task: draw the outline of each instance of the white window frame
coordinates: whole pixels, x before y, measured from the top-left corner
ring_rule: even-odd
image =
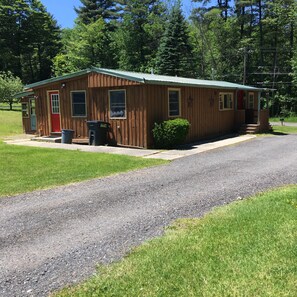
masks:
[[[86,90],[74,90],[70,92],[71,102],[71,114],[72,118],[83,118],[87,117],[87,97]],[[73,112],[74,112],[73,107],[73,93],[84,93],[85,95],[85,115],[74,115]]]
[[[22,118],[29,118],[29,103],[27,102],[23,102],[21,103],[22,109]],[[25,116],[24,117],[24,113],[25,111],[27,115]],[[26,106],[25,108],[23,107]]]
[[[254,92],[249,92],[248,95],[248,104],[247,108],[250,109],[254,109],[255,103],[255,96]],[[252,104],[252,105],[250,104],[251,102]]]
[[[127,119],[127,98],[126,89],[115,89],[111,90],[108,90],[109,107],[109,115],[110,119]],[[114,116],[111,115],[111,93],[114,92],[118,92],[120,91],[124,92],[125,104],[125,116],[122,117]]]
[[[181,115],[181,89],[179,88],[168,88],[168,116],[169,118],[173,118],[180,117]],[[179,114],[177,115],[170,115],[170,91],[174,91],[178,92],[178,98]]]
[[[220,92],[219,95],[219,110],[222,111],[226,111],[230,110],[229,111],[234,109],[234,96],[233,92]],[[225,107],[224,102],[225,104],[225,101],[223,97],[224,96],[226,95],[230,95],[231,97],[231,102],[232,106],[231,108],[229,107]],[[222,107],[221,105],[222,102]]]

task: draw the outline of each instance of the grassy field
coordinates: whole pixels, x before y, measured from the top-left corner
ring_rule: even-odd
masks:
[[[77,151],[70,151],[55,149],[51,149],[24,147],[4,144],[1,140],[6,136],[22,133],[21,112],[7,111],[0,110],[0,193],[0,197],[31,191],[37,189],[41,189],[89,179],[118,173],[166,163],[166,161],[158,160],[154,160],[117,155],[89,153]]]
[[[297,122],[297,117],[288,117],[283,119],[285,120],[283,121],[288,122]],[[280,122],[280,117],[272,117],[268,120],[271,122]]]
[[[22,117],[21,112],[17,111],[12,111],[0,110],[0,139],[6,136],[14,135],[15,134],[19,134],[23,133],[22,122]]]
[[[112,265],[99,267],[97,274],[88,281],[76,287],[66,289],[53,296],[59,297],[124,296],[186,296],[242,296],[246,297],[263,296],[296,296],[297,280],[297,187],[293,186],[265,193],[246,200],[233,203],[215,210],[201,219],[180,219],[174,225],[167,229],[165,236],[148,242],[137,248],[123,260]]]

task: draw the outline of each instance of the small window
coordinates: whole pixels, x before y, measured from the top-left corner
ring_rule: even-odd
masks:
[[[110,118],[125,118],[126,116],[126,94],[125,90],[111,90],[109,91],[110,111]]]
[[[248,96],[248,109],[254,109],[254,93],[250,92]]]
[[[219,96],[219,110],[232,110],[233,108],[233,93],[220,93]]]
[[[75,117],[86,117],[86,92],[84,91],[73,91],[72,93],[71,91],[72,99],[72,116]]]
[[[169,113],[169,117],[176,117],[180,116],[180,90],[178,89],[169,89],[168,92],[168,97]]]
[[[28,103],[22,103],[22,117],[24,118],[28,118],[29,116],[29,112]]]

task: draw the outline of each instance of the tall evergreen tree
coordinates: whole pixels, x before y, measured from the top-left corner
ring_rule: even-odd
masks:
[[[21,78],[23,82],[28,83],[48,78],[51,76],[52,58],[58,53],[60,46],[59,39],[60,30],[56,22],[50,14],[46,10],[39,0],[0,0],[0,44],[3,54],[0,55],[0,70],[5,71],[10,71]]]
[[[120,2],[122,3],[124,10],[124,16],[119,28],[113,36],[118,49],[119,67],[126,70],[137,71],[149,71],[153,66],[160,40],[164,27],[165,8],[161,0],[125,0]]]
[[[100,18],[109,23],[110,21],[118,19],[119,17],[120,6],[118,5],[117,1],[107,0],[80,0],[81,4],[83,5],[75,9],[75,10],[78,15],[79,20],[86,25],[96,21],[96,20],[101,19]]]
[[[73,29],[64,29],[62,35],[63,50],[54,58],[54,66],[53,68],[55,75],[62,75],[67,73],[76,71],[93,66],[108,68],[114,68],[115,66],[113,44],[110,37],[110,32],[106,29],[106,25],[102,19],[98,19],[98,20],[87,25],[86,25],[78,21]]]
[[[190,41],[188,24],[185,19],[182,13],[180,2],[178,1],[174,6],[171,11],[164,35],[162,36],[160,47],[159,46],[156,62],[156,69],[159,74],[169,75],[173,75],[188,77],[195,77],[195,67],[193,57],[193,49]]]

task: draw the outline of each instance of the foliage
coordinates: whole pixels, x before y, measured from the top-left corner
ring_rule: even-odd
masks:
[[[84,24],[90,24],[97,21],[98,19],[102,19],[107,23],[112,24],[111,21],[119,18],[119,12],[122,8],[118,5],[118,1],[107,0],[103,1],[93,0],[81,0],[79,1],[83,4],[79,8],[75,8],[75,10],[78,15],[79,20]]]
[[[15,75],[21,78],[23,82],[28,83],[48,78],[51,76],[52,59],[58,53],[60,46],[60,38],[59,36],[60,30],[56,22],[50,14],[46,10],[39,0],[17,0],[13,1],[9,0],[0,0],[0,45],[1,49],[0,64],[0,71],[10,71]]]
[[[106,25],[102,19],[97,19],[99,20],[86,25],[81,22],[77,22],[75,27],[72,29],[64,29],[62,33],[63,51],[56,56],[53,61],[53,70],[56,76],[57,76],[94,66],[109,68],[114,67],[114,58],[112,54],[113,50],[110,38],[110,34],[106,27]]]
[[[159,124],[155,123],[153,130],[153,135],[155,143],[155,147],[160,148],[170,148],[172,147],[183,143],[189,131],[190,125],[190,124],[187,119],[176,118],[178,119],[168,120],[163,122]]]
[[[11,72],[3,72],[1,73],[0,74],[0,103],[6,103],[10,105],[10,110],[12,110],[12,105],[13,103],[19,101],[14,98],[15,94],[22,91],[23,90],[23,86],[21,81],[19,77],[14,77]]]
[[[174,297],[203,296],[296,296],[297,265],[296,258],[297,186],[292,186],[261,194],[244,201],[235,202],[227,206],[221,207],[198,219],[180,219],[167,229],[165,236],[150,241],[137,248],[122,260],[111,265],[100,266],[97,274],[85,282],[75,287],[65,289],[54,295],[55,297],[128,296],[170,296]]]
[[[118,29],[113,36],[114,42],[116,44],[117,52],[117,57],[120,68],[125,70],[146,72],[150,72],[154,66],[154,62],[159,44],[164,28],[165,17],[166,17],[164,4],[159,0],[128,0],[122,2],[124,5],[124,11],[123,22],[119,24]]]
[[[282,117],[288,117],[294,115],[297,111],[297,98],[284,94],[279,93],[281,92],[276,92],[273,99],[273,104],[271,108],[271,114],[276,115],[278,115]]]
[[[182,13],[180,2],[173,6],[173,7],[169,16],[168,22],[166,26],[166,30],[161,40],[157,55],[156,62],[156,67],[157,73],[165,75],[177,76],[190,77],[195,77],[195,65],[193,65],[193,52],[192,45],[190,41],[188,26]]]

